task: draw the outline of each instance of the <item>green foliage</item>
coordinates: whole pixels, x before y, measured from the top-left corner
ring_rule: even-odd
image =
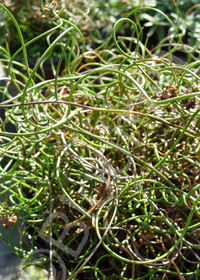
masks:
[[[63,8],[60,1],[56,2],[56,7],[51,6],[51,2],[41,5],[41,1],[37,0],[32,2],[26,0],[12,1],[8,5],[8,1],[2,1],[14,15],[22,31],[25,42],[29,41],[52,28],[60,22],[55,16],[56,12],[65,19],[77,25],[84,34],[89,46],[93,47],[94,43],[99,45],[108,37],[112,31],[113,24],[119,19],[125,17],[138,21],[144,29],[143,34],[152,38],[153,42],[149,42],[149,46],[155,45],[166,38],[171,27],[170,23],[160,11],[172,19],[177,30],[184,32],[183,42],[192,46],[196,45],[200,34],[199,21],[199,11],[200,7],[197,0],[183,1],[172,1],[169,3],[163,0],[153,1],[93,1],[89,0],[85,1],[75,1]],[[20,43],[16,34],[14,25],[7,13],[1,11],[4,19],[1,23],[0,32],[3,34],[6,30],[7,40],[12,47],[10,52],[14,53],[19,47]],[[42,54],[49,45],[45,37],[40,37],[40,44],[32,44],[32,48],[27,50],[29,58],[36,58]],[[52,40],[59,36],[56,30],[51,35]],[[122,34],[127,34],[128,30],[128,26],[124,26],[124,31],[121,30]],[[50,12],[47,11],[52,11],[52,17],[49,18]],[[67,22],[63,26],[67,28]],[[1,37],[2,40],[6,37]],[[156,12],[154,8],[158,9]]]
[[[0,208],[1,223],[11,231],[7,240],[2,236],[16,254],[26,260],[24,268],[31,263],[44,267],[55,267],[56,271],[62,272],[64,266],[67,279],[154,279],[199,276],[199,238],[200,138],[200,94],[199,61],[196,57],[200,54],[197,40],[193,49],[185,42],[185,37],[188,33],[185,22],[179,14],[181,2],[170,11],[170,16],[164,12],[165,2],[162,10],[141,5],[121,18],[126,11],[126,6],[119,9],[120,2],[116,1],[79,3],[75,6],[69,6],[66,13],[59,5],[54,9],[47,11],[50,24],[48,28],[34,38],[24,36],[28,32],[26,18],[18,21],[7,8],[0,4],[1,10],[12,23],[20,43],[18,50],[11,52],[9,42],[0,48],[3,54],[1,61],[8,72],[6,87],[1,87],[2,100],[0,109],[5,111],[5,118],[1,121],[0,132],[1,140],[0,195],[4,201]],[[47,48],[42,51],[34,66],[30,67],[29,55],[36,45],[40,46],[43,42],[47,42]],[[148,47],[158,29],[162,31],[157,45],[150,51]],[[176,62],[175,57],[177,50],[182,50],[187,59],[181,64]],[[12,236],[17,231],[21,232],[18,246],[12,245]],[[14,97],[8,88],[9,83],[16,88]],[[9,122],[16,129],[11,131],[7,127]],[[47,77],[47,72],[50,68],[52,77]],[[58,62],[54,60],[54,55],[58,55]],[[103,33],[108,25],[108,34]],[[17,57],[23,58],[19,63]],[[109,27],[113,31],[109,35]],[[163,52],[163,46],[168,47]]]

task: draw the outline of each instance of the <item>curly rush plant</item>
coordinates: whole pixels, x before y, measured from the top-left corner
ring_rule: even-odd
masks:
[[[181,34],[175,34],[177,43],[172,42],[170,36],[168,55],[173,54],[174,46],[183,48],[186,55],[193,56],[193,60],[182,65],[177,64],[164,54],[159,56],[159,45],[151,52],[141,40],[142,30],[139,22],[134,22],[128,18],[121,18],[113,25],[113,31],[108,40],[96,49],[89,49],[79,26],[62,17],[61,13],[49,6],[48,17],[55,26],[25,43],[19,24],[7,8],[0,3],[0,7],[11,18],[22,46],[14,54],[10,54],[9,46],[1,47],[3,67],[8,71],[7,84],[1,88],[2,101],[0,107],[6,114],[0,125],[0,143],[1,157],[0,176],[1,180],[0,191],[1,200],[0,213],[0,221],[9,231],[9,237],[0,236],[23,261],[18,276],[29,264],[45,268],[49,271],[49,279],[188,279],[193,276],[199,279],[200,271],[200,132],[200,95],[199,60],[195,59],[199,54],[198,48],[194,48],[194,54],[190,47],[181,43]],[[40,43],[41,38],[46,38],[49,46],[31,69],[27,56],[27,50],[36,42]],[[46,61],[50,61],[53,75],[52,79],[46,79],[44,66]],[[60,53],[58,61],[55,66],[52,55],[55,50]],[[121,35],[120,31],[125,25],[129,30],[129,35]],[[9,84],[13,85],[17,92],[14,96],[9,91]],[[170,18],[164,15],[170,26],[177,30]],[[19,236],[18,245],[13,245],[13,238]],[[9,123],[15,128],[11,131],[7,128]],[[19,55],[23,57],[23,61],[16,60]],[[135,9],[135,17],[139,10]],[[65,66],[61,69],[63,60]],[[56,33],[56,38],[51,36]]]

